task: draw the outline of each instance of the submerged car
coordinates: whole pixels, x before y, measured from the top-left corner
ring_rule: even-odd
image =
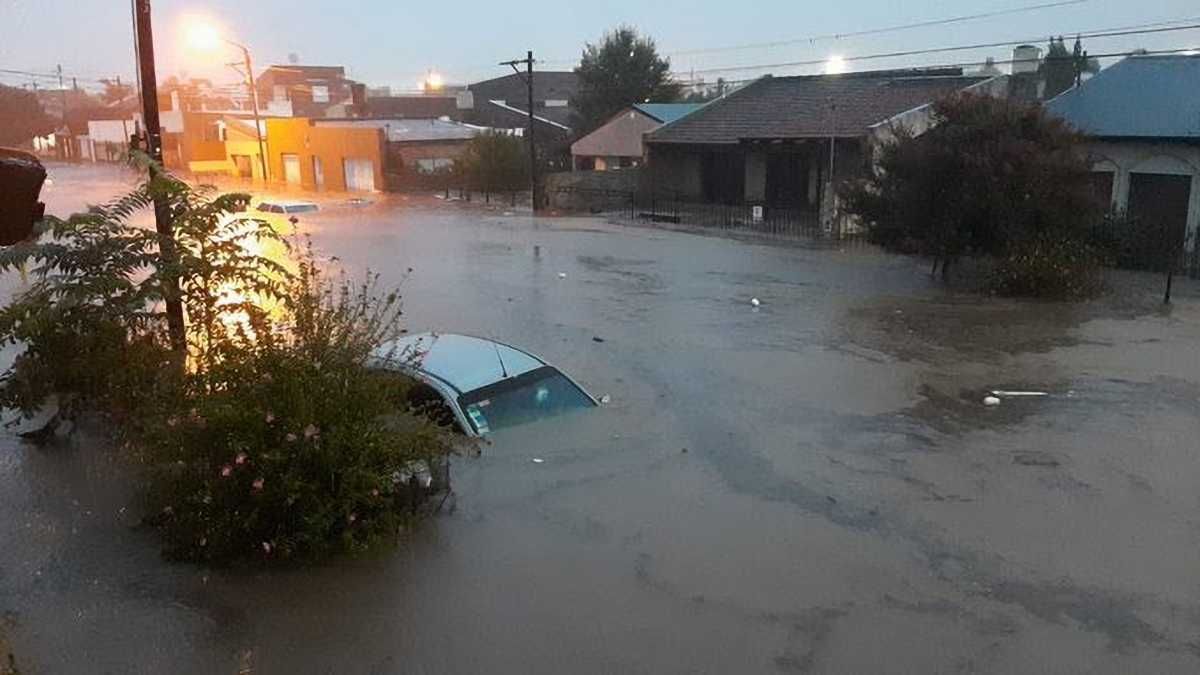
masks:
[[[499,430],[598,405],[598,401],[567,375],[535,356],[510,345],[487,339],[457,334],[426,333],[401,338],[383,345],[372,354],[370,367],[404,373],[420,381],[427,389],[410,398],[417,403],[426,403],[433,398],[443,405],[444,421],[452,421],[468,436],[481,436]]]
[[[291,214],[310,213],[319,211],[319,207],[316,203],[308,201],[288,200],[265,200],[258,203],[254,210],[259,212],[281,214]]]

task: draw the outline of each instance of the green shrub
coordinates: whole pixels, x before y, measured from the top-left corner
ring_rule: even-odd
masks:
[[[1010,251],[997,260],[989,281],[991,291],[1002,295],[1038,297],[1057,299],[1081,299],[1094,296],[1102,290],[1102,258],[1093,247],[1076,238],[1058,233],[1044,233],[1013,246]]]
[[[46,219],[37,239],[0,252],[0,269],[32,264],[33,284],[0,311],[0,339],[26,347],[0,383],[0,403],[30,411],[52,394],[59,396],[64,416],[91,409],[107,414],[114,431],[142,467],[146,496],[169,555],[218,564],[243,560],[309,560],[334,553],[362,551],[383,540],[414,518],[426,493],[412,479],[417,472],[441,475],[453,446],[450,432],[407,410],[408,378],[367,370],[366,357],[400,332],[401,304],[397,292],[380,292],[376,275],[358,285],[324,278],[309,245],[295,252],[298,262],[260,256],[263,241],[280,241],[274,231],[233,223],[228,215],[246,203],[245,195],[210,196],[162,174],[123,198],[67,220]],[[160,264],[157,234],[128,225],[130,216],[156,199],[164,201],[174,225],[177,264]],[[178,284],[188,321],[186,353],[172,348],[161,306],[166,284]]]

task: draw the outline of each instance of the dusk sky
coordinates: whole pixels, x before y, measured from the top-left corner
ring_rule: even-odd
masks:
[[[822,59],[834,54],[849,57],[903,50],[1028,39],[1043,45],[1048,34],[1094,31],[1200,17],[1195,0],[1157,0],[1143,4],[1126,0],[1080,0],[1074,4],[934,26],[837,39],[825,37],[776,46],[686,54],[692,50],[801,39],[1032,6],[1053,0],[974,0],[966,2],[859,0],[820,3],[773,0],[750,2],[697,2],[693,0],[616,0],[583,3],[541,0],[512,3],[466,3],[300,0],[161,0],[153,5],[160,78],[174,74],[209,77],[217,82],[234,82],[237,76],[223,64],[237,57],[233,51],[207,56],[182,48],[183,17],[202,16],[219,23],[229,36],[250,46],[258,70],[269,63],[286,63],[291,52],[304,64],[345,65],[352,79],[413,90],[429,68],[456,84],[506,74],[496,61],[521,57],[532,48],[544,69],[569,69],[576,63],[584,42],[598,40],[604,31],[624,22],[653,37],[681,76],[711,68]],[[0,0],[0,69],[51,73],[58,63],[83,86],[95,88],[95,79],[117,75],[130,79],[134,74],[129,2],[87,0]],[[1169,49],[1200,46],[1200,30],[1193,30],[1084,40],[1093,55],[1136,48]],[[977,61],[989,56],[1008,58],[1010,48],[995,48],[849,63],[851,70]],[[820,72],[820,66],[779,66],[730,72],[697,72],[696,77],[738,79],[772,72],[777,75]],[[29,76],[0,72],[0,82],[21,86],[31,81]],[[38,86],[54,86],[43,78]]]

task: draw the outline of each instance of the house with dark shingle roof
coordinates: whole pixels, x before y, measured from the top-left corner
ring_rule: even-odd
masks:
[[[1101,198],[1107,198],[1115,209],[1145,222],[1156,221],[1173,230],[1193,233],[1190,246],[1195,247],[1200,224],[1200,54],[1130,56],[1107,68],[1082,84],[1045,103],[1046,111],[1061,118],[1089,137],[1088,149],[1093,162],[1094,181]]]
[[[574,170],[608,170],[640,166],[644,156],[643,136],[667,123],[674,122],[700,108],[702,103],[643,103],[631,106],[614,115],[592,132],[576,141],[571,146],[572,161]]]
[[[968,90],[1004,96],[1008,87],[1004,77],[964,77],[959,69],[931,71],[884,71],[811,76],[763,77],[647,135],[647,174],[643,182],[657,192],[668,191],[683,199],[717,203],[740,203],[832,213],[837,183],[861,175],[873,155],[870,148],[898,124],[921,132],[928,126],[930,103],[942,97]]]

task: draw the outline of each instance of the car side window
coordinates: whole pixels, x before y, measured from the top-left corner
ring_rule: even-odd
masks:
[[[440,426],[449,426],[459,432],[458,420],[453,410],[441,394],[432,387],[423,383],[414,385],[407,395],[407,401],[410,408],[413,412],[426,417]]]

